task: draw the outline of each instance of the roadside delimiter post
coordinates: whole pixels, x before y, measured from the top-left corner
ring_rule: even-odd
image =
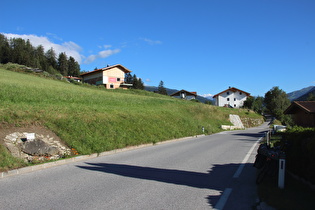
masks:
[[[280,154],[279,161],[279,165],[278,180],[278,186],[280,189],[284,189],[285,181],[285,154]]]

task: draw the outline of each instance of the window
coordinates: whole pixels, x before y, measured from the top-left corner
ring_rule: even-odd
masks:
[[[234,98],[234,101],[236,101],[236,98]]]
[[[234,107],[236,107],[236,104],[234,104]]]
[[[227,92],[227,95],[229,95],[229,92]]]
[[[242,95],[242,92],[240,92],[240,95]]]
[[[227,98],[227,101],[230,101],[230,98]]]
[[[113,89],[114,87],[114,85],[112,84],[110,84],[110,88]]]
[[[120,82],[122,80],[119,78],[117,78],[117,82]]]

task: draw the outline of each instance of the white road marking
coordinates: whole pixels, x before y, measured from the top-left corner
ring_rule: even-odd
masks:
[[[221,210],[223,209],[232,191],[232,189],[231,188],[227,188],[223,191],[222,195],[219,200],[215,206],[215,208],[213,209]]]
[[[251,148],[244,158],[242,162],[233,176],[233,178],[238,178],[240,175],[245,165],[245,164],[248,160],[250,156],[254,149],[261,140],[262,138],[263,137],[259,138],[256,142]]]
[[[261,136],[250,149],[244,158],[242,162],[233,176],[233,178],[238,178],[240,175],[243,169],[254,149],[261,140],[262,138]],[[232,188],[227,188],[223,191],[222,195],[216,205],[214,209],[221,210],[223,209],[232,191]]]

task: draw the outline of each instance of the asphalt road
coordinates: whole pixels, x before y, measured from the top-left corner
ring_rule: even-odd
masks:
[[[255,181],[255,175],[256,171],[252,164],[254,160],[257,148],[257,141],[267,129],[267,124],[262,126],[240,131],[228,131],[217,134],[167,143],[114,154],[33,172],[0,179],[0,209],[122,209],[213,209],[251,209],[257,200]]]

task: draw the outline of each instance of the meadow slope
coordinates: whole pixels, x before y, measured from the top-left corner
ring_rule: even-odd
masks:
[[[249,118],[261,118],[261,116],[239,109],[221,108],[205,104],[177,99],[141,90],[110,90],[73,84],[65,81],[55,80],[24,73],[14,72],[0,68],[0,130],[9,127],[20,127],[32,125],[41,125],[46,127],[56,134],[69,146],[76,149],[81,154],[88,154],[147,143],[153,143],[165,140],[201,134],[204,126],[206,134],[219,132],[221,124],[229,124],[228,119],[229,114],[235,114]]]

